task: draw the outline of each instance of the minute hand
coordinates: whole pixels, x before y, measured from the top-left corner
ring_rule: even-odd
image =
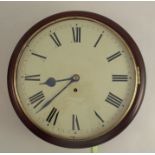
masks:
[[[79,80],[79,76],[78,75],[74,75],[71,77],[71,81],[64,87],[54,96],[43,105],[37,112],[38,113],[39,112],[50,104],[53,100],[67,88],[70,84]]]

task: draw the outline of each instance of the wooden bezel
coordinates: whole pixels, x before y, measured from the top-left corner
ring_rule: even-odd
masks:
[[[41,21],[35,25],[29,30],[28,30],[20,40],[14,50],[9,64],[7,80],[8,80],[8,89],[11,101],[14,108],[17,114],[23,123],[35,134],[46,141],[53,144],[65,147],[74,148],[78,148],[89,147],[100,144],[107,141],[111,139],[117,135],[124,130],[133,119],[138,111],[142,102],[145,90],[146,77],[145,68],[144,62],[140,52],[139,49],[134,41],[128,33],[121,27],[117,24],[111,20],[105,17],[95,13],[80,11],[71,11],[69,12],[65,12],[56,14],[46,18]],[[107,133],[101,136],[91,140],[81,141],[67,140],[52,136],[46,133],[33,124],[24,113],[21,108],[18,102],[16,95],[14,84],[15,71],[17,59],[23,46],[28,39],[39,29],[50,22],[63,18],[68,17],[77,17],[75,16],[82,17],[90,18],[97,21],[98,21],[107,25],[119,34],[124,40],[131,50],[133,56],[135,60],[136,65],[139,69],[140,82],[138,86],[135,98],[131,108],[130,109],[127,114],[124,118],[117,126]]]

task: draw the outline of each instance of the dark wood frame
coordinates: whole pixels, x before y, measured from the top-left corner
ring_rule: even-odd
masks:
[[[76,148],[90,147],[96,145],[100,144],[107,141],[111,139],[117,135],[124,130],[133,119],[138,111],[142,102],[145,90],[146,77],[145,68],[145,67],[142,56],[139,49],[134,41],[128,33],[121,27],[113,21],[103,16],[94,13],[81,11],[72,11],[68,12],[65,12],[53,15],[44,19],[35,25],[29,30],[28,30],[20,40],[15,48],[10,61],[8,71],[8,89],[11,101],[14,108],[17,114],[23,123],[35,134],[41,138],[53,144],[65,147]],[[130,48],[134,57],[136,64],[139,68],[140,74],[140,83],[138,86],[137,92],[132,106],[127,114],[124,118],[117,126],[107,133],[106,134],[91,140],[81,141],[67,140],[52,136],[44,132],[34,125],[27,117],[22,110],[18,102],[18,100],[15,93],[14,83],[14,79],[16,62],[22,47],[29,38],[35,32],[40,28],[50,22],[59,19],[66,17],[76,17],[76,16],[80,17],[84,17],[93,19],[105,24],[112,28],[114,30],[123,38]]]

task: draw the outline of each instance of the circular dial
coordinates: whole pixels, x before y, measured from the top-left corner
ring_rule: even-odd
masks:
[[[73,139],[87,139],[99,136],[104,132],[120,121],[132,103],[136,88],[136,75],[134,62],[130,51],[128,47],[116,33],[103,24],[102,25],[95,22],[81,19],[71,19],[62,21],[49,25],[34,36],[26,45],[20,58],[17,70],[17,78],[16,85],[22,107],[32,121],[38,126],[51,134],[65,138]],[[76,73],[80,77],[79,80],[68,85],[72,81],[71,79]]]
[[[14,76],[14,88],[16,97],[18,101],[18,105],[25,116],[37,129],[49,136],[73,142],[90,141],[106,134],[116,127],[126,116],[133,105],[139,82],[139,76],[136,63],[130,47],[118,33],[107,25],[93,19],[79,16],[75,17],[69,17],[49,22],[42,26],[25,41],[21,48],[16,61]]]

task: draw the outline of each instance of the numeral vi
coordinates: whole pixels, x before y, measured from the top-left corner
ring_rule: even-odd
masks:
[[[73,114],[72,117],[72,130],[80,130],[80,127],[77,115]]]

